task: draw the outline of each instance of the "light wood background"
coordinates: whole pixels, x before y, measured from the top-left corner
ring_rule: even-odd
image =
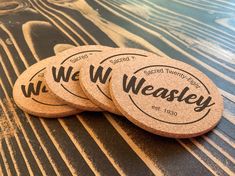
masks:
[[[0,0],[0,97],[0,175],[88,175],[185,175],[235,175],[235,0],[130,0],[27,0]],[[141,48],[185,62],[199,69],[212,79],[219,88],[223,97],[225,106],[222,120],[216,128],[207,134],[193,139],[178,140],[165,138],[153,135],[135,126],[125,119],[108,113],[85,113],[66,118],[50,120],[29,116],[16,107],[12,98],[12,87],[18,76],[28,67],[32,64],[66,49],[76,45],[99,44],[113,46]]]

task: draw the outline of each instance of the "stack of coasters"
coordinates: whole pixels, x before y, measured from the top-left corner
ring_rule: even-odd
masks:
[[[124,116],[134,124],[152,133],[167,137],[182,138],[194,137],[205,133],[214,128],[221,118],[223,107],[223,103],[222,98],[216,86],[208,77],[198,70],[189,65],[179,61],[164,58],[150,52],[131,48],[112,48],[104,46],[95,45],[72,48],[50,58],[42,60],[29,68],[19,77],[14,86],[13,91],[13,96],[16,103],[21,109],[30,114],[42,117],[63,117],[75,114],[84,111],[108,111],[115,114]]]

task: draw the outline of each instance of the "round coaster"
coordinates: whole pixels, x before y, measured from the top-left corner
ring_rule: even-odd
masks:
[[[223,105],[222,98],[215,84],[206,76],[201,72],[191,66],[179,61],[167,59],[163,61],[153,60],[144,60],[141,62],[132,62],[132,64],[122,66],[121,68],[113,70],[113,72],[110,84],[110,90],[112,98],[116,106],[120,111],[124,115],[131,121],[138,126],[148,131],[162,136],[178,138],[187,138],[197,136],[207,132],[217,125],[221,117],[223,109]]]
[[[16,103],[21,109],[30,114],[42,117],[62,117],[72,115],[82,111],[71,107],[67,105],[62,101],[56,98],[47,87],[45,83],[44,77],[44,73],[48,64],[53,60],[53,57],[50,57],[39,62],[33,65],[29,68],[23,72],[17,80],[13,88],[13,97]]]
[[[63,52],[58,54],[54,62],[48,67],[45,75],[45,79],[48,86],[55,95],[59,98],[63,100],[70,105],[77,108],[89,111],[103,111],[99,107],[90,101],[84,93],[80,85],[79,80],[80,68],[82,64],[92,57],[95,57],[104,50],[112,48],[96,45],[91,45],[89,46],[81,46],[67,50]]]
[[[139,49],[127,48],[116,48],[118,49],[104,51],[98,56],[93,58],[87,62],[81,67],[80,74],[80,83],[83,90],[87,97],[103,109],[116,114],[121,115],[121,114],[115,106],[111,98],[109,91],[109,82],[111,75],[112,70],[114,67],[119,68],[128,63],[133,62],[137,62],[145,60],[149,58],[149,57],[153,57],[158,58],[155,54],[145,51]]]

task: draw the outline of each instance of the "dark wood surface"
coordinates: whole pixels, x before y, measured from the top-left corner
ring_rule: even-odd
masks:
[[[0,94],[1,98],[0,105],[0,175],[108,175],[231,175],[235,175],[235,53],[235,0],[146,0],[142,1],[134,0],[102,0],[98,1],[86,0],[0,0]],[[76,45],[100,44],[109,46],[130,47],[141,48],[185,62],[199,69],[212,79],[219,88],[224,100],[224,111],[222,119],[216,128],[207,134],[196,138],[180,140],[164,138],[149,133],[135,126],[124,118],[107,113],[89,113],[85,112],[75,116],[59,119],[44,119],[31,116],[17,108],[12,98],[12,87],[18,76],[29,66],[56,53]]]

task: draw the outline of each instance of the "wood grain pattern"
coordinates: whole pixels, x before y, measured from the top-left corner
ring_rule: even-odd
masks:
[[[0,0],[0,7],[0,112],[0,175],[235,175],[235,169],[235,29],[234,22],[235,0],[194,0],[145,0],[141,1],[133,0],[102,0],[96,1],[88,0]],[[26,114],[16,107],[12,98],[12,87],[18,76],[30,65],[63,50],[76,45],[100,44],[109,46],[134,47],[148,50],[164,56],[183,61],[199,69],[212,79],[219,88],[223,97],[225,108],[222,120],[216,128],[207,134],[193,139],[178,140],[159,137],[142,130],[132,124],[124,118],[107,113],[89,113],[85,112],[76,116],[59,119],[40,119]]]

